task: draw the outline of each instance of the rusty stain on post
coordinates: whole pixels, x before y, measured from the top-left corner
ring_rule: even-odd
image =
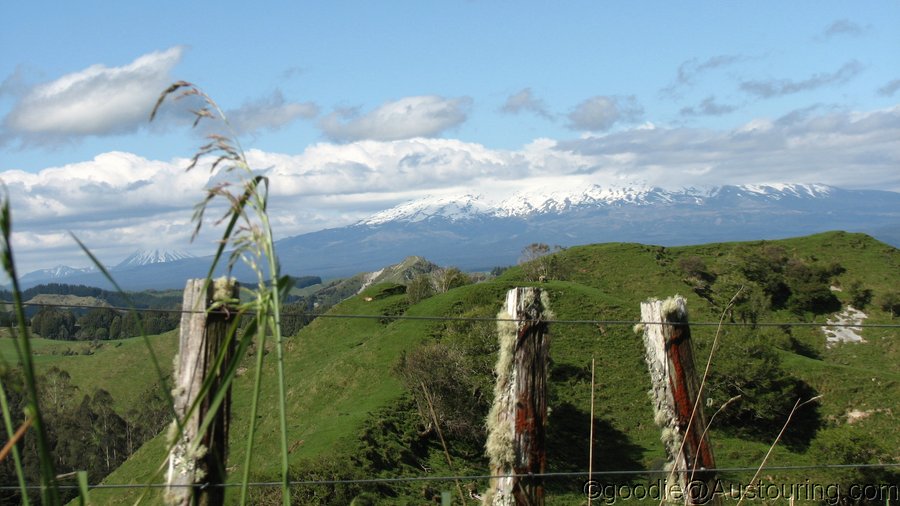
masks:
[[[499,477],[492,480],[491,488],[484,497],[484,504],[495,506],[528,505],[544,505],[543,478],[523,475],[544,473],[546,467],[545,438],[547,411],[546,397],[549,342],[546,320],[552,318],[548,308],[547,295],[538,288],[514,288],[508,292],[506,304],[499,317],[506,320],[498,323],[498,338],[500,346],[496,368],[497,380],[493,405],[487,421],[488,429],[487,453],[491,462],[491,474]]]
[[[668,465],[680,490],[684,492],[685,504],[716,504],[717,498],[710,502],[708,497],[697,497],[696,493],[703,487],[688,487],[688,480],[708,482],[714,477],[704,470],[715,468],[714,458],[708,441],[704,434],[706,423],[702,399],[698,402],[700,383],[695,371],[693,353],[685,299],[679,296],[663,301],[652,299],[641,304],[641,319],[645,324],[643,331],[646,359],[651,379],[651,397],[654,402],[655,420],[662,430],[662,439],[669,457]]]

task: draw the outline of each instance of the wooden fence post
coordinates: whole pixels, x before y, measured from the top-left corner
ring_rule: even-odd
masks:
[[[714,458],[705,434],[706,424],[703,399],[697,402],[700,385],[695,369],[685,298],[678,296],[662,301],[651,299],[641,304],[641,319],[644,323],[643,336],[646,359],[651,378],[656,423],[662,428],[662,439],[669,457],[670,472],[666,478],[667,482],[673,475],[676,480],[675,484],[666,483],[666,497],[683,496],[685,504],[720,504],[721,496],[711,497],[713,474],[706,469],[715,469]],[[680,492],[674,493],[676,483]]]
[[[546,468],[545,435],[547,412],[546,388],[549,353],[549,335],[545,319],[551,319],[546,295],[538,287],[514,288],[508,292],[506,306],[499,316],[498,333],[500,347],[496,369],[497,378],[494,400],[487,422],[488,436],[486,447],[491,464],[491,486],[483,503],[495,506],[540,506],[544,504],[543,477],[521,476],[531,474],[543,474]]]
[[[209,310],[214,301],[237,300],[239,288],[233,279],[223,278],[207,284],[205,279],[188,279],[184,293],[178,353],[174,362],[173,392],[175,413],[182,425],[181,436],[170,451],[165,499],[168,504],[182,506],[223,504],[225,487],[205,485],[224,483],[231,402],[229,389],[217,412],[209,413],[211,400],[221,388],[221,378],[233,355],[234,340],[226,340],[227,330],[236,315],[225,308]],[[186,416],[198,398],[205,378],[210,374],[215,375],[209,389],[190,416]],[[213,374],[209,372],[223,346],[227,347],[221,369]],[[210,416],[214,417],[205,434],[198,434],[201,423]]]

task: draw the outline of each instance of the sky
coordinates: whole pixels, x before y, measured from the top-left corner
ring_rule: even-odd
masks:
[[[13,214],[13,244],[20,273],[62,264],[79,267],[91,264],[72,239],[76,235],[106,264],[115,264],[137,249],[182,250],[205,256],[215,250],[213,226],[191,242],[193,208],[217,177],[202,169],[185,170],[190,158],[209,134],[226,133],[221,123],[206,121],[191,129],[191,100],[167,101],[152,124],[148,116],[163,89],[181,79],[197,85],[220,106],[253,169],[270,177],[272,225],[278,238],[354,223],[382,209],[422,196],[509,192],[551,182],[565,186],[642,184],[668,188],[775,182],[818,183],[853,189],[900,189],[900,1],[608,2],[467,1],[191,2],[148,2],[4,2],[0,10],[0,174]]]

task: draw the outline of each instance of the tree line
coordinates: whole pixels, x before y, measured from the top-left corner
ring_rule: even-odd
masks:
[[[31,320],[32,331],[45,339],[66,340],[98,340],[121,339],[143,335],[155,335],[175,329],[180,321],[180,312],[174,311],[133,312],[116,310],[108,308],[95,308],[78,317],[72,310],[43,306]]]

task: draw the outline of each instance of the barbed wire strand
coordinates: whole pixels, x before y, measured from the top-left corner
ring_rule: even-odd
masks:
[[[600,476],[665,474],[666,470],[612,470],[608,471],[580,472],[562,472],[520,475],[490,475],[434,476],[326,480],[301,480],[288,482],[292,486],[336,485],[467,480],[485,480],[509,476],[553,478]],[[281,315],[312,318],[441,321],[487,322],[518,321],[512,318],[447,316],[376,315],[328,313],[286,312]],[[122,312],[195,314],[205,312],[179,309],[143,308],[129,308],[106,305],[98,305],[25,302],[23,306],[36,307],[78,309],[106,309]],[[900,328],[900,324],[868,324],[809,322],[723,322],[723,326],[777,327],[788,326],[867,328]],[[772,471],[839,469],[900,468],[900,463],[868,463],[864,464],[845,464],[790,466],[770,466],[765,469]],[[570,319],[552,319],[545,323],[559,324],[621,325],[625,326],[663,324],[659,322],[648,322],[628,320]],[[166,488],[168,484],[95,484],[88,487],[96,489]],[[757,467],[714,468],[707,471],[724,473],[757,471]],[[259,487],[280,486],[282,482],[250,482],[248,486]],[[698,322],[689,322],[690,326],[719,326],[719,322]],[[208,487],[237,487],[241,483],[205,484]],[[0,490],[20,489],[19,485],[0,485]],[[60,485],[60,489],[77,489],[78,485]],[[28,485],[28,490],[40,489],[40,485]],[[0,305],[13,304],[9,301],[0,301]],[[198,485],[179,485],[189,487]]]
[[[425,316],[375,314],[371,315],[359,314],[292,312],[280,312],[281,316],[307,317],[312,318],[399,320],[424,321],[500,322],[517,322],[516,318],[445,316],[423,315]],[[786,326],[799,327],[867,328],[900,328],[900,324],[878,323],[860,324],[854,323],[803,322],[727,322],[697,321],[688,323],[688,325],[698,327],[708,326],[755,327],[782,327]],[[206,312],[193,310],[149,308],[131,308],[102,305],[88,305],[53,303],[35,303],[25,302],[23,306],[36,307],[76,309],[106,309],[122,312],[194,314]],[[622,326],[647,325],[669,325],[669,323],[654,321],[585,319],[550,319],[543,322],[550,324],[580,324]],[[12,302],[0,301],[0,305],[12,304]],[[249,316],[256,314],[252,311],[243,313]]]
[[[290,486],[373,484],[428,482],[461,480],[476,481],[508,477],[533,478],[565,478],[602,476],[653,475],[668,474],[669,471],[662,469],[648,470],[622,470],[594,471],[590,473],[585,471],[536,473],[526,474],[436,476],[426,476],[317,480],[301,480],[289,481]],[[767,466],[766,471],[792,471],[834,469],[877,469],[900,468],[900,463],[864,463],[860,464],[832,464],[789,466]],[[171,486],[164,483],[138,484],[102,484],[88,485],[92,489],[165,488]],[[719,473],[732,473],[756,471],[758,466],[751,467],[732,467],[709,469],[704,471]],[[220,483],[216,484],[194,485],[189,484],[172,485],[173,488],[182,487],[239,487],[242,483]],[[259,487],[280,486],[282,482],[250,482],[248,486]],[[0,490],[20,489],[19,485],[0,485]],[[28,485],[27,489],[41,489],[40,485]],[[77,485],[61,485],[60,488],[77,488]]]

